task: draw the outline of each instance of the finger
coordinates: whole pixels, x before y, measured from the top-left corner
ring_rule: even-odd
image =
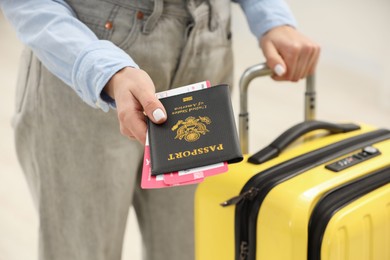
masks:
[[[129,91],[125,91],[117,100],[117,107],[118,117],[120,124],[120,130],[122,134],[130,138],[134,138],[144,145],[146,138],[146,134],[147,126],[145,120],[145,116],[143,113],[142,107],[140,105],[134,97]]]
[[[301,78],[307,77],[313,73],[314,73],[319,56],[320,51],[320,47],[317,44],[313,43],[307,43],[307,45],[305,48],[304,52],[306,53],[307,57],[305,60],[305,64],[302,65],[302,68],[304,68],[301,74]]]
[[[139,99],[140,102],[146,115],[155,123],[159,124],[165,122],[167,118],[165,109],[162,104],[154,95],[150,95],[146,96],[147,95],[142,95]]]
[[[141,144],[145,144],[146,138],[147,126],[145,120],[145,116],[141,113],[134,114],[130,112],[131,113],[127,112],[125,117],[120,117],[120,130],[122,134],[123,135],[129,137],[130,139],[134,138],[140,142]]]
[[[129,140],[134,141],[132,140],[137,140],[135,136],[131,133],[130,133],[128,129],[124,128],[121,124],[120,127],[120,131],[124,137],[125,136],[128,137]]]
[[[155,97],[153,89],[154,89],[154,86],[153,86],[149,88],[146,87],[143,89],[140,88],[136,89],[132,92],[134,96],[134,98],[138,100],[141,105],[143,109],[143,110],[150,120],[155,123],[160,124],[166,121],[167,118],[165,109],[161,102]]]
[[[320,46],[316,45],[314,49],[313,55],[312,56],[310,62],[309,68],[308,75],[310,75],[314,74],[316,69],[317,65],[320,55],[321,49],[320,51]]]
[[[297,81],[301,79],[306,77],[307,74],[309,69],[309,65],[311,54],[311,49],[310,49],[307,47],[303,47],[298,59],[295,72],[293,76],[292,77],[293,81]]]
[[[130,113],[128,117],[123,121],[124,125],[129,128],[127,128],[130,134],[126,136],[130,137],[132,137],[139,141],[140,143],[144,145],[146,140],[147,126],[145,119],[146,118],[143,114],[143,113],[138,112],[133,114]]]
[[[292,81],[297,81],[299,78],[297,76],[299,72],[298,67],[298,61],[299,57],[300,47],[298,44],[293,44],[281,50],[283,51],[282,55],[284,58],[286,65],[287,68],[287,72],[285,76],[286,79]]]
[[[286,65],[283,59],[280,55],[276,48],[271,41],[267,41],[262,44],[262,50],[266,59],[266,60],[268,67],[272,69],[275,74],[274,77],[277,80],[279,78],[283,77],[286,73]]]

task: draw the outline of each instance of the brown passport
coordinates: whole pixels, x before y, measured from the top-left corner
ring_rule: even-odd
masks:
[[[152,170],[152,175],[156,175],[208,165],[223,162],[233,163],[240,162],[243,158],[239,143],[231,102],[230,93],[228,85],[219,85],[192,92],[160,99],[167,112],[168,118],[166,122],[159,125],[149,121],[148,126],[149,139]]]

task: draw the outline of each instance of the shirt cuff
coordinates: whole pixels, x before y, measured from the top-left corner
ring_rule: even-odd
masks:
[[[72,70],[72,83],[76,92],[82,99],[86,103],[95,108],[99,108],[108,113],[110,107],[112,108],[116,108],[115,101],[102,91],[103,89],[112,76],[117,72],[125,67],[130,67],[139,68],[130,56],[111,42],[103,40],[99,40],[93,42],[83,49],[77,57]]]
[[[287,4],[284,0],[244,0],[239,1],[239,2],[245,14],[251,31],[254,36],[259,39],[267,32],[271,29],[280,26],[286,25],[294,27],[298,27],[296,21],[292,13]]]

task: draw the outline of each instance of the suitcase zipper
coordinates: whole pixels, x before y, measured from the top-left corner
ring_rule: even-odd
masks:
[[[252,187],[247,191],[243,192],[243,193],[228,200],[220,204],[220,205],[224,207],[237,204],[242,201],[245,200],[250,200],[254,198],[257,195],[260,190],[258,188]]]
[[[255,260],[256,256],[256,241],[257,219],[259,210],[263,200],[271,189],[277,185],[304,172],[309,169],[358,149],[390,138],[390,130],[381,129],[350,138],[327,146],[299,156],[277,165],[270,168],[251,177],[241,190],[240,195],[224,202],[220,205],[227,206],[236,204],[235,215],[235,260]]]
[[[352,202],[369,193],[389,183],[390,183],[390,168],[388,165],[387,167],[370,174],[337,187],[326,193],[318,202],[311,215],[308,228],[308,260],[321,260],[321,248],[323,236],[327,226],[333,215]]]

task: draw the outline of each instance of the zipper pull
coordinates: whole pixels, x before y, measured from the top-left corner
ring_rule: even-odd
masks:
[[[259,190],[258,188],[252,187],[250,189],[243,193],[228,200],[220,204],[223,207],[229,206],[234,204],[235,205],[242,201],[243,200],[247,199],[251,199],[256,196]]]

